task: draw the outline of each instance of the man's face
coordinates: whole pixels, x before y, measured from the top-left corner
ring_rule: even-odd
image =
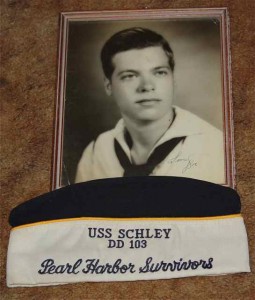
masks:
[[[163,49],[159,46],[155,46],[142,49],[134,49],[118,53],[112,59],[114,70],[111,80],[106,79],[105,84],[107,94],[113,96],[120,110],[123,117],[136,122],[153,121],[161,118],[170,112],[172,106],[173,96],[173,74],[168,62],[168,58]]]

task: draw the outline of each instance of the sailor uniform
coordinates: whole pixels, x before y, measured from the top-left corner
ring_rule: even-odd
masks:
[[[191,113],[178,107],[174,107],[176,116],[170,127],[154,146],[148,156],[146,164],[137,166],[132,164],[131,153],[131,146],[123,120],[119,121],[114,129],[101,134],[97,139],[88,145],[83,154],[78,165],[75,183],[96,179],[129,176],[143,176],[148,175],[188,177],[212,182],[220,184],[226,183],[225,174],[225,163],[224,138],[222,132],[203,120]]]

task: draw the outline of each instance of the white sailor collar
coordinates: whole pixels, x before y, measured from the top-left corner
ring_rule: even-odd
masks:
[[[168,129],[164,134],[158,141],[150,152],[149,157],[154,150],[154,149],[165,142],[178,137],[187,137],[193,135],[198,135],[202,134],[204,130],[201,126],[201,122],[206,122],[201,119],[195,115],[187,111],[176,106],[173,106],[176,115],[174,121]],[[125,127],[124,120],[120,119],[116,125],[114,129],[114,137],[119,143],[131,161],[131,156],[130,149],[126,142],[125,137],[125,132],[126,128]]]

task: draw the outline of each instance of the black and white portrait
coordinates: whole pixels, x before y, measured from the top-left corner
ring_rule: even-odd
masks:
[[[179,19],[147,20],[108,20],[96,21],[76,20],[68,22],[65,45],[64,75],[60,99],[63,103],[61,116],[63,123],[61,132],[62,142],[58,172],[60,186],[97,179],[127,176],[176,176],[194,178],[221,184],[228,184],[226,135],[225,112],[224,105],[221,28],[218,18],[181,18]]]

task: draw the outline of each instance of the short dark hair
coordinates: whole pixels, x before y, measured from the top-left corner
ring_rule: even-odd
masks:
[[[101,54],[101,60],[104,73],[107,78],[110,79],[114,70],[114,67],[112,61],[113,56],[117,53],[133,49],[141,49],[153,46],[161,46],[165,52],[167,56],[169,61],[169,65],[172,71],[174,70],[174,61],[173,52],[168,42],[159,34],[151,30],[139,27],[135,27],[126,29],[116,33],[109,39],[107,40],[102,49]]]

